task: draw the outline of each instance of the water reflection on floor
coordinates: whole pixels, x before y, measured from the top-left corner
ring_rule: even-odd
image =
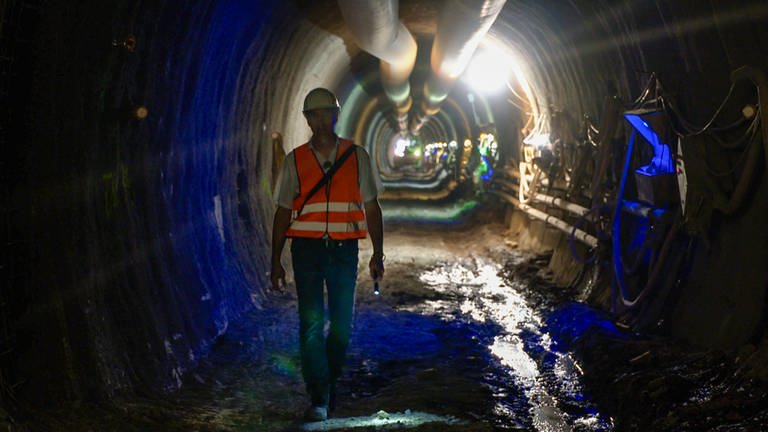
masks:
[[[500,275],[502,266],[486,258],[478,258],[465,262],[446,263],[422,273],[419,279],[436,291],[445,294],[456,294],[455,300],[428,301],[407,309],[421,313],[441,315],[447,319],[453,319],[454,308],[458,308],[464,321],[491,322],[499,325],[499,330],[488,349],[503,367],[498,373],[508,372],[508,376],[487,377],[497,386],[495,411],[499,416],[514,419],[529,417],[533,431],[569,431],[575,429],[589,431],[610,430],[610,420],[600,415],[584,396],[578,365],[568,353],[554,350],[548,333],[542,332],[542,318],[528,304],[517,289],[531,289],[518,281],[507,282]],[[519,412],[521,407],[516,393],[503,389],[501,383],[508,383],[522,389],[529,405],[524,412]],[[564,412],[560,406],[570,406],[569,412]]]
[[[565,330],[556,330],[550,310],[539,302],[531,303],[531,294],[540,295],[553,287],[531,283],[530,274],[543,268],[545,263],[521,252],[490,253],[452,249],[438,236],[430,236],[392,246],[381,296],[374,295],[362,269],[357,294],[355,326],[348,356],[348,368],[339,383],[339,406],[330,422],[309,426],[300,420],[308,401],[300,377],[295,297],[287,292],[240,322],[234,324],[178,396],[188,413],[187,423],[215,431],[275,431],[320,430],[346,431],[404,429],[419,431],[483,432],[500,430],[537,431],[612,431],[611,420],[600,413],[583,389],[579,365],[568,352],[568,345],[557,340]]]
[[[379,296],[374,295],[364,269],[369,252],[363,244],[357,294],[355,324],[345,372],[338,384],[340,404],[329,422],[308,426],[301,417],[309,402],[301,378],[296,300],[291,290],[264,300],[259,308],[232,322],[197,368],[185,375],[181,390],[172,394],[127,397],[113,406],[85,404],[58,414],[55,430],[186,431],[232,432],[239,431],[274,432],[308,430],[350,431],[404,429],[415,431],[486,432],[502,430],[533,431],[611,431],[611,420],[600,414],[583,389],[579,366],[568,353],[568,345],[560,342],[548,309],[539,302],[531,302],[531,293],[543,293],[551,288],[545,284],[535,286],[522,276],[547,266],[534,256],[503,248],[503,240],[495,241],[504,251],[486,249],[487,235],[472,235],[477,242],[470,248],[464,238],[442,233],[411,230],[388,235],[387,273]]]

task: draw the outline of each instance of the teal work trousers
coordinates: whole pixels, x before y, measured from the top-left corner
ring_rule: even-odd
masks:
[[[313,406],[327,406],[329,401],[329,389],[341,375],[352,328],[354,300],[358,261],[358,243],[357,239],[338,241],[321,239],[293,238],[291,246],[292,260],[298,300],[300,348],[302,372]],[[326,335],[326,319],[325,296],[327,290],[327,315],[329,323]]]

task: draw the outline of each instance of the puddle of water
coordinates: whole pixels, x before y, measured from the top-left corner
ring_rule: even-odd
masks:
[[[493,322],[501,328],[488,349],[510,376],[506,378],[490,378],[502,382],[511,379],[511,385],[521,388],[527,399],[527,405],[510,399],[516,392],[497,388],[493,393],[497,399],[495,413],[509,419],[511,424],[517,423],[523,415],[537,431],[548,432],[579,430],[584,431],[612,430],[611,422],[595,410],[584,396],[581,381],[581,369],[568,352],[562,352],[554,348],[550,335],[542,330],[542,318],[528,304],[520,293],[524,286],[511,286],[499,276],[501,268],[496,263],[479,259],[468,265],[457,263],[444,265],[422,274],[419,279],[439,293],[456,295],[459,299],[458,310],[464,318],[479,322]],[[422,313],[435,313],[441,316],[455,318],[451,310],[457,308],[456,302],[441,300],[426,302],[421,305]],[[560,408],[567,407],[568,413]]]

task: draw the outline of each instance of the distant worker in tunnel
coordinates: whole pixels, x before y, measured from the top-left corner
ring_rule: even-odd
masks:
[[[307,414],[307,420],[325,420],[335,404],[335,382],[341,375],[351,332],[358,261],[358,240],[370,236],[373,252],[369,262],[370,275],[376,282],[383,277],[384,269],[382,212],[377,198],[383,187],[365,149],[336,135],[335,128],[340,108],[337,98],[330,90],[317,88],[308,93],[303,103],[303,113],[312,132],[309,142],[298,147],[287,155],[278,178],[274,196],[277,209],[273,221],[271,282],[274,290],[285,284],[285,271],[281,263],[281,255],[287,237],[292,239],[291,254],[298,299],[300,326],[299,330],[302,372],[312,404]],[[328,312],[330,324],[327,338],[324,331],[325,323],[325,287],[328,294]]]

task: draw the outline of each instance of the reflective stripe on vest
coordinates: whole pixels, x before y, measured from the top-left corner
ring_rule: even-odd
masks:
[[[294,150],[294,158],[299,179],[300,193],[293,201],[293,219],[286,235],[292,237],[322,238],[326,233],[334,240],[365,238],[367,234],[363,205],[359,186],[357,159],[353,154],[341,165],[332,178],[329,185],[318,190],[306,203],[300,216],[297,213],[309,192],[318,181],[324,176],[324,172],[309,144],[307,143]],[[348,140],[340,139],[336,157],[340,157],[349,146],[354,144]]]

